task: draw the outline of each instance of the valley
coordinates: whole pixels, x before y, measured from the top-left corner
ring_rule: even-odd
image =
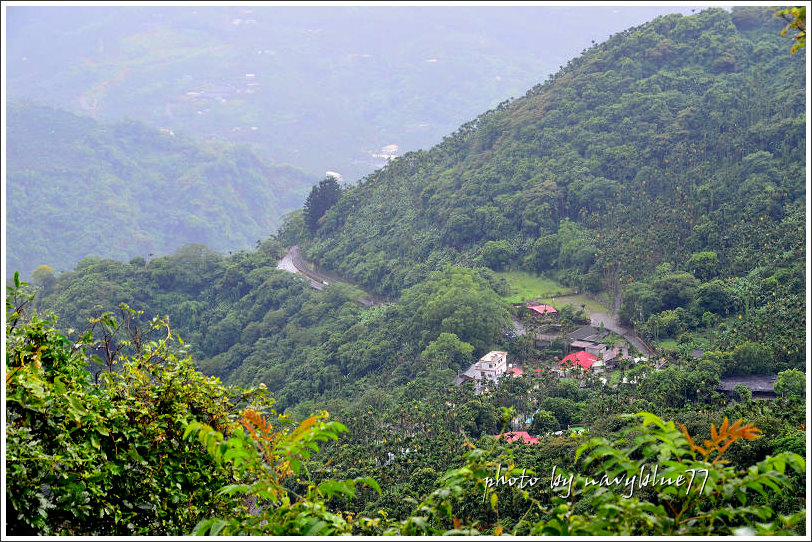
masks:
[[[32,272],[9,274],[6,319],[6,521],[3,534],[94,536],[326,536],[799,536],[809,534],[807,361],[807,60],[781,31],[801,13],[747,5],[664,14],[594,42],[545,80],[481,113],[424,150],[378,138],[371,150],[387,163],[353,184],[332,168],[324,179],[268,159],[255,147],[191,139],[174,129],[96,120],[40,106],[10,106],[9,177],[9,264]],[[270,24],[248,8],[199,9],[200,14],[160,9],[119,47],[109,37],[87,45],[104,69],[88,98],[102,112],[124,81],[198,62],[188,43],[205,35],[215,65],[233,65],[238,86],[221,87],[180,72],[155,86],[192,92],[169,109],[180,119],[186,106],[224,120],[214,128],[258,126],[251,104],[274,80],[283,91],[286,62],[333,40],[335,50],[318,58],[343,82],[345,68],[386,55],[345,48],[353,36],[325,31],[365,10],[316,10],[303,27],[290,24],[285,47],[263,42],[255,29]],[[133,63],[132,54],[154,49],[149,35],[165,46],[166,66]],[[289,148],[326,149],[323,138],[277,131]],[[309,120],[307,111],[280,105],[271,115],[291,125]],[[349,160],[355,142],[327,130],[334,151]],[[447,58],[417,47],[421,70],[437,69]],[[454,33],[462,51],[479,51],[466,41],[472,29],[461,19]],[[373,97],[397,119],[400,101],[380,92]],[[197,22],[176,36],[165,28],[174,17]],[[625,488],[624,481],[649,472],[659,481]],[[671,485],[698,472],[707,473],[707,484]],[[26,243],[56,264],[36,267]],[[542,483],[531,491],[508,483],[529,476]],[[462,112],[452,93],[433,106]],[[368,133],[389,134],[366,110]],[[90,25],[101,36],[120,13]],[[252,57],[228,47],[224,27]],[[95,252],[84,240],[104,241],[109,250]],[[42,205],[44,189],[62,197]],[[394,86],[409,89],[407,71]],[[157,237],[144,224],[160,224]]]

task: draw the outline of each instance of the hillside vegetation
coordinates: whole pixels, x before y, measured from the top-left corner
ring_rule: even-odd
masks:
[[[74,271],[40,283],[38,304],[61,315],[60,328],[82,331],[91,319],[124,303],[143,310],[148,318],[167,315],[204,372],[222,377],[227,382],[243,385],[266,383],[283,409],[323,395],[350,398],[367,389],[393,388],[440,370],[440,380],[452,380],[455,370],[465,370],[475,351],[480,356],[502,340],[501,332],[507,325],[507,304],[495,293],[500,283],[491,273],[449,267],[406,291],[398,304],[367,308],[356,303],[357,290],[345,284],[332,285],[323,292],[312,290],[303,278],[274,268],[283,251],[278,241],[271,237],[256,250],[225,257],[200,245],[186,245],[170,256],[128,263],[86,257]],[[453,361],[444,358],[451,351]]]
[[[70,269],[85,256],[124,259],[169,253],[187,242],[199,242],[219,251],[246,249],[275,230],[279,216],[299,205],[312,180],[298,169],[270,164],[249,149],[220,143],[202,144],[134,122],[104,124],[63,111],[43,107],[9,105],[7,123],[7,271],[21,271],[25,276],[43,263],[56,271]]]
[[[718,336],[731,343],[766,340],[774,354],[802,362],[805,165],[805,68],[802,55],[791,55],[780,33],[782,24],[768,8],[742,8],[733,10],[711,9],[691,17],[669,15],[624,32],[591,49],[521,99],[505,103],[468,123],[430,151],[407,154],[348,190],[322,219],[323,225],[305,245],[307,255],[325,267],[339,271],[378,293],[392,295],[420,281],[429,271],[450,263],[547,273],[577,290],[625,294],[624,321],[649,325],[651,336],[661,336],[654,314],[670,320],[672,336],[704,324],[714,326],[731,314],[744,312],[745,323],[720,327]],[[294,220],[287,230],[300,231]]]
[[[790,266],[800,257],[804,169],[804,57],[790,55],[780,34],[781,24],[768,9],[746,8],[729,13],[717,8],[689,18],[673,14],[624,32],[589,50],[545,83],[530,90],[525,97],[505,104],[471,121],[430,151],[408,154],[349,190],[329,213],[309,252],[319,261],[387,294],[415,282],[423,270],[448,260],[493,267],[515,266],[535,271],[558,270],[570,282],[593,290],[643,278],[666,260],[683,269],[692,253],[711,249],[719,254],[719,273],[729,276],[745,273],[762,263]]]
[[[803,533],[806,464],[805,353],[805,67],[770,9],[742,8],[660,18],[597,45],[542,85],[467,124],[432,150],[405,155],[354,187],[319,198],[328,181],[308,197],[307,212],[292,213],[281,230],[252,249],[224,256],[200,244],[186,244],[172,255],[123,261],[85,257],[71,273],[35,275],[36,298],[16,276],[7,301],[7,354],[13,527],[20,533],[259,534],[767,535]],[[620,303],[619,318],[646,338],[669,347],[646,359],[632,348],[603,373],[575,368],[561,375],[561,361],[572,345],[564,337],[538,344],[532,331],[552,328],[565,337],[588,321],[575,306],[560,307],[555,322],[533,320],[509,304],[510,295],[567,293],[560,286]],[[371,307],[361,305],[359,288],[337,282],[318,292],[302,277],[276,269],[277,260],[296,242],[321,264],[394,301]],[[707,487],[639,486],[627,497],[627,488],[585,484],[586,477],[641,476],[656,465],[664,479],[707,468]],[[461,372],[492,350],[505,351],[518,371],[490,381],[456,383]],[[746,384],[722,391],[723,377],[776,374],[773,400],[757,399]],[[500,473],[518,477],[525,470],[541,479],[535,489],[493,484]],[[553,487],[553,469],[573,475],[572,493]],[[508,431],[528,431],[528,441],[493,438]],[[515,332],[512,318],[524,318],[528,335]],[[78,468],[64,469],[65,458],[77,458]],[[118,481],[126,497],[111,497]]]
[[[547,272],[574,290],[622,292],[621,317],[648,339],[674,341],[679,359],[689,359],[692,349],[710,350],[716,374],[766,373],[804,365],[803,116],[798,113],[798,60],[787,55],[769,10],[745,9],[732,12],[713,9],[691,18],[668,16],[614,38],[577,60],[553,80],[467,126],[433,150],[401,158],[357,187],[348,189],[318,222],[314,239],[298,214],[257,250],[224,257],[200,245],[189,245],[171,256],[125,263],[91,257],[57,278],[39,277],[42,306],[56,311],[75,330],[100,307],[109,311],[123,301],[152,315],[169,314],[205,371],[244,385],[266,382],[284,408],[321,396],[353,396],[366,389],[398,387],[422,375],[445,380],[491,348],[525,351],[517,342],[505,338],[508,285],[489,268]],[[274,269],[283,247],[299,238],[317,260],[377,292],[401,296],[398,304],[364,309],[354,301],[355,290],[337,285],[321,293],[309,291],[302,280]],[[624,140],[630,154],[612,166],[606,157],[619,149],[618,122],[607,123],[593,135],[601,140],[585,147],[580,139],[592,137],[585,126],[614,111],[635,117]],[[750,108],[734,107],[744,94],[739,88],[763,72],[770,90]],[[560,97],[589,88],[582,80],[614,82],[591,111],[581,99]],[[698,55],[705,43],[717,43],[717,54],[737,54],[738,69],[713,69],[717,57]],[[668,38],[681,53],[655,62],[640,44],[657,44]],[[704,92],[672,89],[665,80],[703,80]],[[703,108],[692,129],[676,130],[689,107]],[[745,122],[750,114],[759,126],[774,126],[775,136],[757,147],[761,132]],[[665,87],[656,93],[622,92],[615,87],[644,88],[654,80]],[[530,122],[527,111],[550,100],[559,104]],[[637,160],[645,174],[621,174],[624,166]],[[620,77],[615,65],[649,73]],[[559,138],[555,148],[538,147],[544,138]],[[482,149],[484,133],[495,133],[490,149]],[[669,145],[655,144],[660,137],[672,138]],[[615,187],[601,197],[599,187]]]

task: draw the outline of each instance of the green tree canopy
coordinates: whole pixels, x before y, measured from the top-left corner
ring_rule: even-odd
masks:
[[[775,392],[782,396],[793,396],[804,397],[806,393],[806,381],[804,373],[797,369],[789,369],[778,373],[778,377],[774,387]]]
[[[476,351],[483,353],[495,347],[501,340],[501,332],[509,323],[507,304],[491,287],[487,281],[476,271],[455,267],[449,267],[444,270],[432,273],[426,281],[407,290],[401,298],[401,302],[407,312],[411,317],[407,327],[411,335],[415,336],[424,344],[428,345],[432,333],[438,331],[456,335],[460,341],[473,345]]]

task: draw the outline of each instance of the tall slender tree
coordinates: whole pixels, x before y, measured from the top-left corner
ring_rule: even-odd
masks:
[[[326,177],[317,185],[312,187],[311,191],[304,203],[304,219],[307,226],[311,233],[315,233],[319,226],[319,221],[330,208],[339,200],[341,193],[341,189],[335,179],[331,177]]]

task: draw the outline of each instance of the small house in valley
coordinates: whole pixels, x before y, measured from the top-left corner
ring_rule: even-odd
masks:
[[[610,332],[589,326],[585,326],[567,335],[571,341],[569,345],[572,351],[577,352],[585,352],[592,355],[600,362],[600,369],[596,370],[599,372],[605,368],[612,368],[616,366],[616,361],[621,350],[619,347],[612,347],[600,341],[609,335]]]
[[[507,370],[507,352],[497,351],[491,351],[484,356],[474,365],[476,369],[480,374],[482,378],[488,378],[495,381],[500,376]]]
[[[459,376],[457,380],[457,384],[467,381],[475,381],[480,382],[484,379],[488,379],[495,382],[503,374],[507,371],[507,352],[499,351],[492,351],[486,354]]]
[[[746,387],[751,391],[753,399],[775,399],[777,396],[774,390],[774,385],[777,380],[777,375],[747,375],[745,376],[730,376],[722,377],[719,386],[717,390],[731,397],[734,395],[734,390],[737,385],[742,385]]]
[[[530,312],[531,316],[547,318],[557,316],[558,311],[553,306],[545,304],[527,304],[526,307]]]
[[[569,341],[580,341],[587,340],[595,342],[599,341],[609,335],[609,332],[605,330],[601,330],[592,326],[584,326],[568,334]]]
[[[509,443],[517,442],[521,442],[525,444],[538,444],[540,440],[536,437],[532,437],[528,432],[524,431],[513,431],[511,432],[503,433],[495,436],[494,438],[504,440]]]
[[[558,372],[559,376],[564,376],[573,368],[579,367],[585,371],[590,371],[595,366],[599,359],[594,355],[584,351],[580,351],[578,352],[574,352],[563,358],[559,364],[559,368]]]

